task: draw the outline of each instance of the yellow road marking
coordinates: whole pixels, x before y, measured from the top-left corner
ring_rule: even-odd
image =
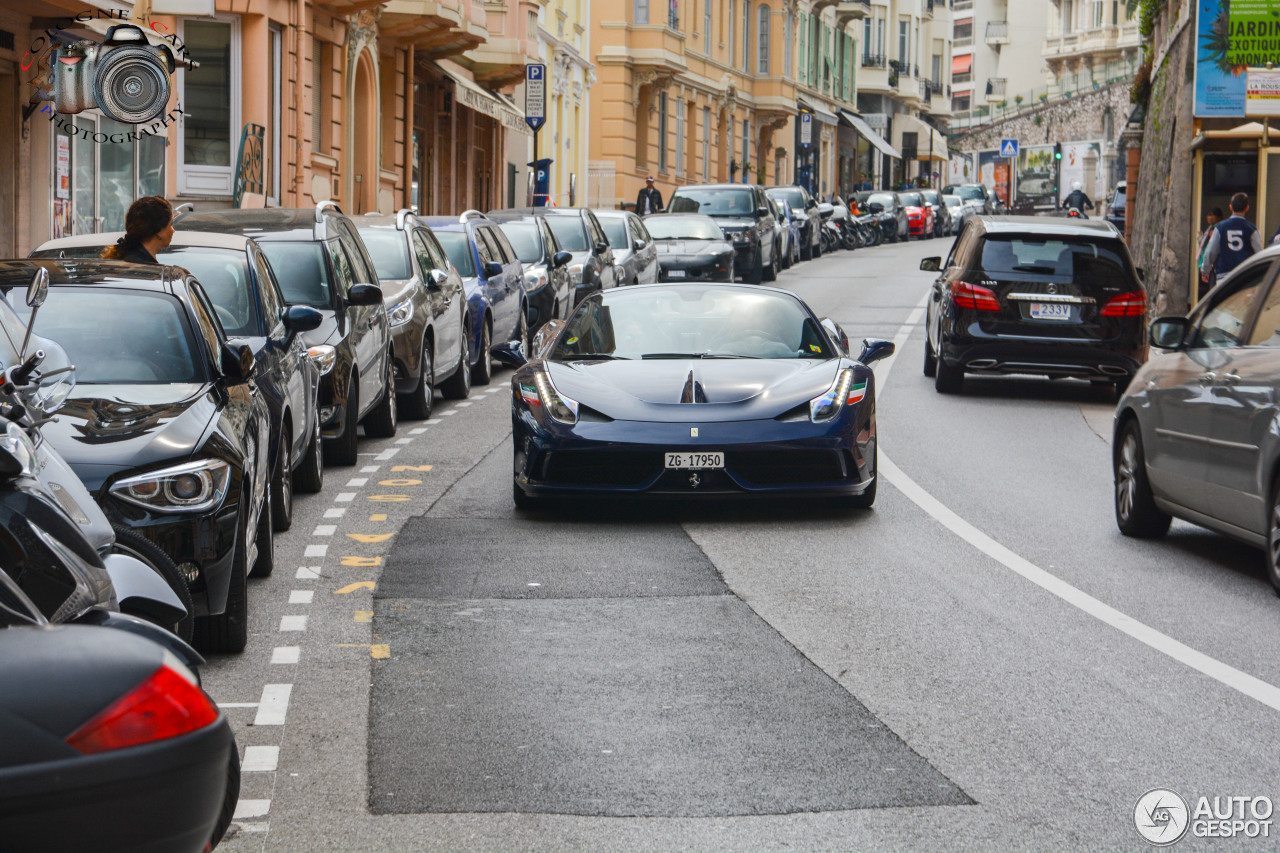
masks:
[[[334,594],[349,594],[361,589],[366,589],[373,590],[375,587],[375,582],[371,581],[362,581],[352,583],[334,591]]]
[[[388,479],[379,482],[379,485],[393,487],[399,487],[420,485],[423,480],[415,479]]]
[[[372,644],[370,647],[371,657],[374,659],[389,659],[390,655],[389,644]]]
[[[341,565],[349,567],[376,567],[381,565],[382,561],[381,557],[371,557],[347,556],[342,558]]]
[[[380,495],[372,495],[368,496],[368,501],[381,502],[406,502],[412,499],[409,495],[391,494],[382,494]]]
[[[384,513],[377,513],[370,516],[370,521],[375,522],[383,522],[387,520],[388,516]]]
[[[398,465],[390,467],[393,473],[404,472],[428,472],[432,470],[432,465]]]
[[[393,534],[352,534],[348,533],[347,537],[359,542],[366,544],[372,544],[386,541],[391,538]]]
[[[354,611],[354,621],[358,623],[368,623],[372,621],[373,611]]]

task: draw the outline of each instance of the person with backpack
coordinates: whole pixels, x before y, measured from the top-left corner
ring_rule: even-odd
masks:
[[[1231,216],[1215,225],[1210,234],[1200,267],[1202,281],[1207,281],[1211,275],[1220,278],[1236,268],[1244,261],[1261,250],[1263,246],[1262,236],[1258,229],[1244,217],[1250,209],[1248,196],[1243,192],[1234,194],[1230,202]]]

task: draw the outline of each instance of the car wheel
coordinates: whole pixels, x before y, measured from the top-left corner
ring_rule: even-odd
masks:
[[[872,472],[873,478],[870,485],[859,495],[849,496],[845,502],[847,507],[851,509],[870,509],[873,505],[875,500],[878,481],[878,443],[874,446],[872,458]]]
[[[762,277],[763,281],[770,282],[775,282],[777,279],[778,255],[775,248],[775,252],[769,265],[763,269]]]
[[[469,337],[466,331],[466,322],[464,318],[459,362],[452,376],[441,385],[441,390],[444,397],[448,399],[464,399],[469,396],[471,388],[471,375],[472,371],[470,363]]]
[[[312,436],[304,453],[304,457],[301,464],[293,473],[293,486],[296,491],[311,494],[320,492],[323,485],[324,455],[321,447],[322,443],[320,422],[317,414]]]
[[[214,828],[206,849],[211,851],[216,848],[224,836],[231,823],[239,798],[241,783],[241,768],[238,747],[233,736],[229,748],[224,797]]]
[[[491,329],[487,318],[482,325],[480,345],[480,350],[475,364],[472,368],[472,385],[483,386],[490,384],[492,373],[491,357],[489,353],[491,345]]]
[[[222,614],[201,617],[195,620],[193,635],[193,645],[202,652],[227,654],[242,652],[247,644],[247,573],[248,530],[237,531],[237,541],[233,555],[226,606]],[[244,527],[250,527],[247,518]]]
[[[414,389],[408,394],[403,402],[403,406],[406,417],[411,419],[422,420],[429,418],[433,410],[434,398],[434,389],[432,381],[434,370],[434,363],[431,341],[424,336],[420,361],[420,370],[418,382]]]
[[[964,373],[962,368],[946,364],[939,353],[936,357],[936,371],[934,375],[936,392],[944,394],[958,394],[963,390]]]
[[[528,511],[537,509],[541,507],[542,503],[541,499],[532,496],[527,493],[517,484],[513,480],[512,487],[512,499],[517,509],[524,511]]]
[[[358,459],[357,449],[359,400],[358,369],[353,365],[345,408],[343,433],[336,438],[324,440],[323,445],[326,465],[354,466]]]
[[[744,278],[747,283],[754,284],[760,284],[763,279],[763,247],[758,247],[755,258],[752,264]]]
[[[530,336],[526,310],[522,307],[520,310],[519,321],[516,340],[520,342],[521,348],[521,352],[527,356],[530,346]]]
[[[932,378],[936,376],[937,368],[937,358],[933,352],[931,344],[926,333],[926,338],[924,344],[924,355],[923,370],[924,376]]]
[[[259,516],[255,532],[257,555],[254,564],[249,571],[249,577],[258,578],[268,578],[274,570],[274,536],[273,532],[274,502],[273,491],[268,488]]]
[[[1115,514],[1118,527],[1124,535],[1139,538],[1157,538],[1167,533],[1172,517],[1155,506],[1145,466],[1145,458],[1140,429],[1137,420],[1130,420],[1121,431],[1117,446],[1113,453],[1113,464],[1115,491]],[[1273,498],[1272,542],[1274,542],[1275,520],[1275,503]]]
[[[1267,557],[1268,561],[1267,568],[1268,578],[1277,594],[1280,595],[1280,480],[1272,488],[1268,540]]]
[[[272,521],[273,529],[278,532],[286,531],[291,527],[293,510],[292,453],[292,436],[285,430],[279,437],[279,448],[277,456],[277,468],[270,485],[272,496]]]
[[[133,557],[153,569],[173,591],[187,610],[187,615],[175,624],[161,625],[186,642],[191,642],[194,622],[194,605],[187,580],[170,556],[154,543],[127,527],[114,525],[115,541],[112,551]]]
[[[398,412],[394,376],[391,359],[387,358],[384,396],[375,409],[366,417],[364,424],[366,435],[376,438],[387,438],[394,437],[397,431],[398,421]]]

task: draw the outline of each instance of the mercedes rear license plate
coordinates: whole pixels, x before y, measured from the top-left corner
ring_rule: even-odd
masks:
[[[1072,315],[1071,306],[1067,304],[1045,303],[1032,303],[1030,307],[1031,319],[1061,321],[1070,320]]]
[[[667,272],[668,278],[685,278],[686,274],[684,270],[671,270]]]
[[[724,452],[713,451],[711,452],[666,452],[665,457],[665,468],[670,469],[724,469]]]

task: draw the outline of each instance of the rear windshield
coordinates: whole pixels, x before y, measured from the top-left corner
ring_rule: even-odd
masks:
[[[470,239],[466,233],[454,231],[435,231],[436,236],[447,254],[450,261],[462,277],[471,277],[475,275],[475,270]]]
[[[585,226],[580,217],[576,216],[546,216],[546,221],[559,244],[563,250],[573,252],[583,252],[589,250]]]
[[[631,248],[628,236],[627,222],[625,218],[601,216],[598,219],[605,233],[611,248],[619,250],[627,250]]]
[[[870,195],[867,199],[867,204],[875,203],[879,203],[887,209],[894,207],[896,202],[893,195],[889,193],[879,193]]]
[[[540,262],[543,256],[539,231],[535,223],[529,222],[506,222],[499,225],[511,244],[519,260],[525,264]]]
[[[923,205],[921,194],[917,193],[903,193],[899,197],[903,206],[919,207]]]
[[[768,191],[768,195],[775,199],[780,199],[789,206],[792,211],[800,211],[804,209],[804,195],[803,191],[797,188],[792,189],[784,188],[777,188]]]
[[[309,242],[263,242],[260,247],[267,257],[275,274],[286,302],[291,305],[298,304],[321,308],[330,308],[332,304],[328,267],[320,244]]]
[[[1006,281],[1073,283],[1086,292],[1094,292],[1102,288],[1131,289],[1133,284],[1126,261],[1115,249],[1115,241],[1096,241],[1085,238],[1038,239],[997,235],[988,235],[982,248],[980,273]]]
[[[379,280],[404,280],[413,277],[407,241],[404,232],[387,228],[361,228],[359,233],[374,264],[376,274]]]

